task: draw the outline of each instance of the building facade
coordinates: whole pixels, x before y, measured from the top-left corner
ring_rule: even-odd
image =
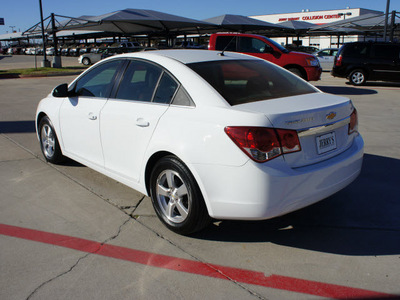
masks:
[[[264,15],[249,16],[252,18],[268,22],[277,24],[289,21],[299,21],[311,23],[317,25],[329,24],[329,23],[369,14],[381,14],[384,12],[360,8],[347,8],[345,9],[317,11],[311,11],[307,8],[301,12]],[[313,46],[320,49],[334,47],[338,47],[347,42],[364,40],[364,36],[353,36],[346,35],[335,34],[328,36],[315,36],[289,37],[274,37],[273,40],[283,45],[288,44],[297,44],[305,46]]]

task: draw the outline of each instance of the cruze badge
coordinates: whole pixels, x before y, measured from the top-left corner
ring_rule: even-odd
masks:
[[[336,112],[330,112],[330,113],[326,115],[326,118],[327,120],[331,120],[335,118],[336,114]]]
[[[313,121],[314,118],[313,117],[310,117],[306,118],[300,119],[289,121],[284,122],[289,125],[299,124],[300,123],[309,122]]]

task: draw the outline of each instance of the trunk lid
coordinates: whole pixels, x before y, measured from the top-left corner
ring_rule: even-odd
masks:
[[[284,155],[285,160],[293,168],[300,167],[316,163],[328,159],[341,153],[350,147],[354,138],[354,134],[348,135],[348,126],[350,119],[350,115],[354,109],[351,101],[347,98],[321,93],[310,94],[249,103],[235,106],[234,108],[241,110],[262,113],[268,118],[275,128],[288,129],[292,129],[297,131],[299,136],[301,147],[301,151]]]

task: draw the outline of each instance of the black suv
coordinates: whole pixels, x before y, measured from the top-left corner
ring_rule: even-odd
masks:
[[[396,43],[372,42],[354,42],[344,44],[339,50],[335,58],[334,65],[331,74],[336,77],[348,78],[351,83],[355,85],[362,85],[368,80],[396,81],[400,81],[400,44]]]

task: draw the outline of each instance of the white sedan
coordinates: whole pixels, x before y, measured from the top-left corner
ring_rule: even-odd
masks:
[[[318,51],[312,54],[316,56],[320,63],[321,67],[323,71],[331,71],[333,67],[334,61],[334,59],[339,49],[337,48],[327,48]]]
[[[304,207],[328,197],[351,183],[360,173],[363,155],[363,140],[357,130],[357,113],[350,99],[323,93],[298,77],[278,66],[254,57],[235,53],[200,50],[165,50],[117,55],[101,61],[84,72],[71,83],[58,86],[38,105],[36,119],[37,133],[44,156],[50,163],[58,163],[68,157],[121,182],[151,197],[155,211],[162,222],[170,229],[181,234],[189,234],[204,228],[214,219],[258,220],[272,218]]]

